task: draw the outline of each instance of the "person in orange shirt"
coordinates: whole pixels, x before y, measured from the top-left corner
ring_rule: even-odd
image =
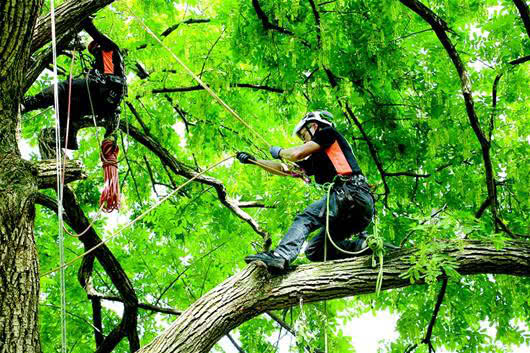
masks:
[[[310,240],[305,251],[307,258],[312,261],[334,260],[354,256],[343,251],[367,254],[370,250],[367,246],[365,230],[372,220],[374,212],[374,200],[369,187],[349,143],[334,127],[330,121],[332,114],[326,111],[316,111],[306,114],[294,129],[293,134],[299,137],[305,144],[290,148],[270,147],[272,158],[292,161],[308,175],[313,176],[317,184],[333,183],[330,195],[330,206],[328,211],[327,202],[327,195],[310,205],[301,213],[297,215],[292,225],[277,247],[273,251],[247,256],[245,262],[263,261],[270,271],[284,272],[296,258],[300,252],[304,243],[311,232],[319,229],[319,233]],[[273,174],[286,175],[286,166],[278,160],[256,160],[250,153],[238,152],[237,157],[241,163],[258,165]],[[340,250],[328,242],[326,247],[326,217],[329,210],[329,233]],[[348,239],[354,234],[359,236],[355,239]],[[324,248],[328,249],[325,257]]]
[[[77,132],[81,128],[80,121],[82,117],[95,113],[98,121],[103,123],[106,130],[105,138],[112,136],[117,130],[119,126],[120,110],[120,104],[127,90],[123,56],[119,48],[113,41],[99,31],[94,25],[91,19],[87,19],[82,23],[82,27],[93,39],[87,49],[94,58],[91,69],[86,76],[78,78],[72,80],[71,88],[68,79],[58,83],[59,113],[61,141],[61,147],[75,150],[79,148],[77,141]],[[54,88],[50,86],[34,96],[24,98],[21,109],[22,113],[49,107],[54,104]],[[39,137],[39,146],[50,152],[55,149],[55,133],[53,128],[44,128]],[[68,110],[70,104],[70,117],[68,135],[68,142],[65,141]],[[69,89],[71,89],[71,97],[69,101]]]

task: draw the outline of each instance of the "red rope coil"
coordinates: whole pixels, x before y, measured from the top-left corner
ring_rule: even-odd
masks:
[[[114,210],[119,210],[120,204],[119,176],[118,171],[118,162],[117,158],[119,151],[119,146],[110,139],[106,139],[102,141],[101,150],[101,160],[103,163],[104,177],[105,187],[101,194],[99,203],[104,212],[110,213]]]

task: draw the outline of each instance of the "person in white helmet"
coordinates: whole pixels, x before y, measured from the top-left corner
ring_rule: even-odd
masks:
[[[367,255],[366,234],[363,232],[370,223],[374,213],[374,200],[369,187],[356,159],[351,147],[344,137],[336,130],[331,122],[332,114],[326,111],[315,111],[306,114],[294,129],[293,134],[299,137],[305,144],[289,148],[271,147],[270,152],[273,158],[280,160],[256,160],[251,154],[243,152],[236,154],[239,161],[245,164],[255,164],[274,174],[286,175],[285,164],[278,161],[285,159],[293,162],[308,175],[314,177],[316,183],[321,184],[333,182],[330,198],[329,217],[329,231],[334,242],[339,248],[349,252],[360,252],[365,249]],[[326,231],[327,195],[308,206],[303,212],[297,215],[292,225],[277,247],[273,251],[247,256],[245,262],[263,261],[269,270],[283,272],[295,260],[308,236],[315,230],[319,230],[318,234],[309,241],[305,253],[309,260],[316,261],[339,259],[354,256],[336,248],[328,242],[326,258],[324,254]],[[348,239],[354,234],[358,234],[357,239]]]

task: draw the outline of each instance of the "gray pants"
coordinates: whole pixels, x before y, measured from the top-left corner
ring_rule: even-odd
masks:
[[[274,251],[276,254],[288,260],[290,263],[295,260],[299,253],[305,240],[306,240],[310,233],[318,229],[319,233],[309,241],[307,248],[305,252],[308,259],[312,261],[323,261],[326,235],[326,208],[327,196],[309,205],[301,214],[297,215],[292,225],[277,247]],[[346,215],[344,212],[337,212],[341,216],[330,215],[330,234],[336,244],[341,248],[348,251],[354,251],[359,250],[362,239],[350,240],[351,235],[362,232],[370,223],[373,215],[373,199],[370,193],[360,189],[356,189],[353,196],[356,201],[354,207],[350,209]],[[332,260],[350,257],[352,256],[338,251],[328,240],[326,260]]]

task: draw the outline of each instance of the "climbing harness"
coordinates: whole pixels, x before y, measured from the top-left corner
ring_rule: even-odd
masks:
[[[333,187],[335,184],[335,182],[331,182],[328,187],[327,193],[326,204],[326,229],[325,252],[325,256],[326,258],[327,248],[327,242],[328,238],[329,240],[336,250],[345,254],[352,255],[359,255],[371,248],[367,247],[358,251],[350,251],[343,249],[334,242],[329,231],[329,217],[330,201],[331,191]]]
[[[184,187],[207,172],[215,168],[229,160],[236,157],[232,155],[210,166],[206,169],[196,174],[178,187],[170,193],[161,199],[141,214],[121,228],[110,235],[109,237],[75,258],[61,266],[51,270],[40,276],[42,278],[47,276],[60,270],[63,270],[78,260],[91,253],[104,244],[105,244],[121,233],[124,230],[137,222],[159,206],[165,201],[170,198]]]

